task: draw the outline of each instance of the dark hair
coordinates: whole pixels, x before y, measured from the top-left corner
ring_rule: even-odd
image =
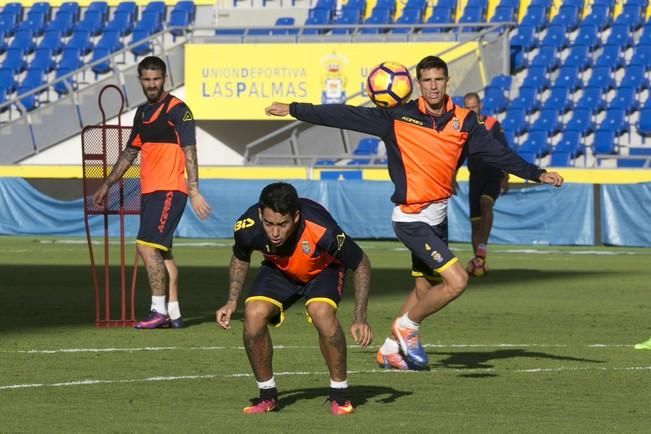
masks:
[[[465,103],[465,101],[470,98],[475,98],[479,104],[481,101],[479,94],[475,92],[470,92],[465,94],[463,99]]]
[[[421,60],[418,64],[416,68],[417,80],[420,80],[421,76],[421,71],[429,69],[442,69],[446,78],[448,77],[448,67],[445,61],[443,61],[440,57],[434,56],[427,56]]]
[[[294,215],[299,208],[298,194],[295,188],[290,184],[283,182],[278,182],[267,185],[261,192],[259,200],[259,208],[262,212],[265,208],[269,208],[276,212],[285,215],[289,214]]]
[[[143,70],[158,70],[162,71],[163,75],[166,75],[166,65],[164,61],[160,58],[156,56],[148,56],[138,63],[138,75],[141,76]]]

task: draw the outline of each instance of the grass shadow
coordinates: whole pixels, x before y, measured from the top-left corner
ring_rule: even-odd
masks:
[[[389,404],[394,402],[402,397],[411,395],[414,392],[397,390],[391,387],[381,386],[358,385],[348,387],[348,396],[355,407],[365,405],[371,400],[381,404]],[[328,398],[329,388],[321,387],[315,388],[308,388],[288,390],[279,392],[279,399],[281,407],[285,407],[290,406],[301,400],[306,400],[322,398],[325,400]]]

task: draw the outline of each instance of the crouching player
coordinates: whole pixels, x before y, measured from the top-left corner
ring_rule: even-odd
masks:
[[[346,268],[354,270],[354,307],[351,334],[356,343],[365,348],[372,342],[372,332],[367,322],[367,308],[371,268],[369,259],[357,244],[346,235],[327,211],[320,205],[306,198],[299,198],[294,187],[286,183],[273,183],[263,188],[258,203],[253,205],[243,214],[235,225],[233,254],[229,269],[229,294],[227,303],[216,311],[216,322],[224,329],[231,329],[230,318],[235,311],[248,270],[252,252],[258,249],[265,259],[245,301],[243,337],[244,346],[259,389],[259,398],[243,410],[246,414],[270,412],[279,408],[278,394],[272,368],[272,343],[267,324],[280,325],[284,319],[284,311],[301,298],[305,299],[305,308],[318,333],[320,348],[330,375],[330,412],[335,415],[345,415],[353,412],[353,407],[347,395],[346,338],[335,313],[342,296]]]

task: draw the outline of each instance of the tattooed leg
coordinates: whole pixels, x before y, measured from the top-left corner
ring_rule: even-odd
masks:
[[[346,359],[347,355],[346,339],[342,328],[337,318],[335,309],[327,303],[319,302],[313,302],[307,305],[307,310],[319,334],[319,340],[320,348],[329,371],[331,379],[335,381],[344,381],[347,377]]]
[[[143,260],[146,269],[151,290],[153,296],[166,296],[167,280],[167,272],[163,257],[160,250],[152,247],[140,244],[137,244],[137,250]]]
[[[264,301],[251,301],[245,305],[243,336],[244,345],[248,358],[257,381],[261,382],[266,381],[271,379],[273,375],[272,361],[273,351],[272,341],[267,326],[269,319],[279,313],[278,307]]]

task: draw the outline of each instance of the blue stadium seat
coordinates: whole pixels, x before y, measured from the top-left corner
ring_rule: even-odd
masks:
[[[629,123],[626,117],[626,113],[625,109],[617,107],[609,107],[606,111],[606,115],[600,124],[599,128],[608,129],[614,131],[615,134],[619,135],[624,133],[629,130]]]
[[[394,24],[410,25],[414,25],[422,22],[421,15],[421,11],[417,9],[411,8],[405,8],[402,12],[401,16],[397,18],[394,22]],[[414,33],[416,29],[415,26],[411,28],[395,28],[391,29],[391,33],[405,34],[406,33]]]
[[[531,126],[531,130],[535,130],[544,131],[549,135],[553,135],[557,133],[560,129],[559,118],[559,110],[552,108],[546,109],[541,109],[539,113],[538,117]]]
[[[630,48],[633,44],[633,40],[632,33],[630,29],[627,25],[616,24],[611,27],[611,31],[606,41],[606,45],[616,45],[623,49]]]
[[[245,30],[240,28],[217,28],[215,31],[215,35],[219,35],[224,36],[228,35],[237,36],[243,36],[245,32]],[[308,34],[308,30],[309,31],[313,29],[306,29],[304,34]]]
[[[528,68],[527,73],[523,80],[522,84],[523,86],[532,87],[540,91],[546,89],[549,85],[549,80],[547,76],[547,70],[545,66],[532,66]]]
[[[610,11],[610,5],[605,5],[593,4],[591,7],[591,12],[583,20],[582,25],[593,25],[597,27],[600,31],[606,29],[611,22]]]
[[[549,110],[553,109],[558,113],[564,113],[570,109],[572,104],[569,96],[570,92],[568,87],[556,85],[550,88],[550,92],[547,98],[542,105],[541,110]]]
[[[21,48],[10,48],[6,51],[4,59],[1,66],[4,68],[10,69],[13,73],[17,75],[26,69],[27,65],[25,59],[26,58],[24,50]]]
[[[427,0],[407,0],[404,7],[406,9],[416,9],[423,13],[427,5]],[[349,2],[351,1],[355,1],[353,0],[349,0]]]
[[[18,19],[17,15],[6,13],[0,13],[0,28],[2,29],[6,36],[13,36],[17,27]]]
[[[80,8],[79,4],[75,1],[68,1],[62,3],[58,10],[58,12],[68,12],[73,14],[74,20],[75,22],[79,20],[80,12]]]
[[[62,35],[67,36],[71,34],[74,27],[76,23],[76,14],[72,11],[63,11],[59,9],[56,14],[55,18],[46,25],[45,32],[53,30],[59,31]]]
[[[579,22],[579,7],[575,5],[567,4],[562,4],[559,9],[557,14],[551,19],[550,26],[559,25],[565,27],[570,31],[573,31],[578,26]]]
[[[527,138],[519,148],[517,153],[527,153],[531,152],[537,157],[541,157],[548,154],[550,150],[550,145],[548,135],[546,131],[542,130],[529,130]]]
[[[36,36],[41,36],[45,29],[45,25],[48,20],[48,18],[45,12],[37,11],[31,11],[27,13],[27,17],[24,21],[19,24],[17,30],[28,30],[32,32]]]
[[[116,11],[114,14],[112,19],[106,24],[105,31],[109,31],[118,32],[121,36],[125,36],[131,33],[134,25],[133,22],[133,15],[127,11]],[[171,22],[170,25],[174,25]],[[175,29],[172,33],[174,33]]]
[[[360,139],[357,145],[353,151],[353,155],[359,156],[372,155],[376,155],[377,153],[380,140],[376,138],[369,137]]]
[[[572,166],[572,157],[570,153],[565,151],[553,149],[551,153],[550,161],[549,166],[552,167],[567,167]]]
[[[575,108],[580,109],[585,109],[589,110],[593,115],[604,108],[604,103],[602,98],[603,92],[600,87],[586,87],[582,89],[582,93],[579,99],[575,104]]]
[[[147,14],[153,14],[158,16],[158,21],[162,23],[166,17],[166,6],[164,1],[150,1],[145,7],[143,11],[143,17]]]
[[[376,0],[375,7],[385,8],[389,10],[390,17],[391,16],[393,16],[396,10],[396,0]],[[336,0],[333,0],[335,5],[336,8]]]
[[[580,26],[572,45],[584,45],[588,46],[590,51],[592,51],[599,47],[601,43],[599,36],[598,37],[599,30],[598,26],[594,24],[589,24],[584,21]]]
[[[8,47],[8,46],[5,40],[6,34],[5,30],[0,27],[0,54],[4,53]]]
[[[513,150],[517,149],[518,146],[516,142],[515,136],[515,132],[512,130],[507,129],[503,129],[503,133],[507,143],[508,147]]]
[[[23,53],[27,54],[31,54],[35,48],[34,37],[33,32],[29,30],[22,29],[15,32],[13,39],[9,45],[9,49],[20,49]]]
[[[638,44],[634,49],[633,55],[629,63],[630,64],[637,64],[642,65],[647,69],[651,67],[651,45],[642,44]]]
[[[592,147],[595,154],[618,154],[618,147],[616,144],[616,136],[615,131],[607,128],[601,128],[595,131],[593,145]]]
[[[577,108],[572,111],[572,115],[565,125],[565,129],[570,130],[574,130],[578,131],[581,135],[585,135],[594,130],[594,123],[592,117],[592,112],[587,109],[583,109]]]
[[[308,26],[313,25],[325,25],[330,23],[332,13],[330,9],[324,8],[313,8],[308,11],[308,16],[304,24],[304,25]],[[310,35],[320,34],[326,31],[323,29],[309,28],[303,30],[303,34]]]
[[[64,66],[60,66],[55,70],[55,82],[53,86],[54,90],[60,95],[64,95],[69,93],[68,89],[64,82],[68,82],[73,89],[74,89],[78,86],[73,77],[68,78],[60,81],[56,81],[58,79],[74,71],[75,70]]]
[[[513,80],[513,77],[510,75],[499,74],[494,76],[487,87],[497,87],[504,91],[509,91]]]
[[[314,165],[317,166],[334,166],[336,163],[336,161],[331,159],[318,159],[320,160],[316,160]]]
[[[627,81],[626,84],[618,87],[617,86],[615,94],[609,105],[609,109],[624,109],[625,114],[629,114],[633,111],[639,109],[639,104],[637,100],[637,91],[634,87],[628,86]]]
[[[388,24],[390,21],[390,11],[388,8],[376,6],[373,10],[371,15],[362,23],[368,25],[377,24]],[[385,33],[386,29],[385,27],[365,27],[360,29],[360,33],[367,34],[372,34]]]
[[[567,36],[568,30],[565,26],[559,25],[550,25],[547,29],[545,35],[540,43],[540,46],[550,46],[554,47],[559,50],[563,49],[567,46],[568,42]]]
[[[637,42],[638,44],[647,45],[651,45],[651,22],[647,22],[644,26]]]
[[[438,4],[434,8],[431,16],[426,20],[425,24],[450,24],[454,22],[453,15],[453,7],[441,6]],[[450,29],[439,28],[435,28],[431,27],[429,28],[423,28],[421,32],[424,33],[437,33],[444,32]]]
[[[131,51],[134,55],[139,56],[152,52],[151,41],[145,41],[150,35],[149,31],[136,29],[132,32],[129,44],[131,46]]]
[[[360,23],[361,18],[360,17],[356,10],[350,9],[338,16],[333,22],[333,24],[340,25],[348,25],[351,27],[334,27],[332,30],[332,34],[336,35],[349,34],[353,33],[355,29],[355,25]]]
[[[505,117],[502,123],[503,129],[512,131],[514,135],[520,135],[525,131],[527,127],[527,123],[525,119],[525,111],[521,108],[517,108],[509,107],[507,109]]]
[[[484,90],[484,96],[482,100],[482,106],[485,111],[489,113],[499,113],[504,111],[508,105],[508,101],[503,90],[499,87],[487,86]]]
[[[160,14],[155,10],[151,10],[153,11],[143,12],[140,20],[134,25],[134,30],[142,30],[147,31],[150,35],[162,31],[163,25],[163,21]]]
[[[115,52],[123,48],[123,44],[119,32],[115,31],[111,31],[105,30],[96,45],[95,49],[100,48],[107,49],[110,53]]]
[[[42,13],[49,17],[49,16],[51,12],[51,7],[49,2],[36,2],[34,3],[33,3],[29,11],[28,12],[28,16],[29,14],[30,13]]]
[[[541,30],[546,26],[547,22],[548,12],[546,7],[531,4],[527,9],[527,11],[519,25],[522,26],[529,26],[534,27],[537,31]]]
[[[566,152],[573,158],[583,154],[582,134],[579,130],[565,129],[563,131],[559,141],[554,148],[554,151],[562,152]]]
[[[532,60],[530,64],[531,67],[541,67],[548,71],[552,71],[558,67],[559,62],[556,56],[557,51],[555,47],[549,46],[541,46],[538,51],[536,55]]]
[[[132,1],[121,1],[117,6],[115,10],[114,14],[129,14],[131,21],[137,19],[138,9],[136,2]],[[179,4],[174,7],[177,8]]]
[[[522,151],[518,150],[517,152],[520,157],[529,163],[533,164],[537,164],[537,159],[535,154],[534,152]]]
[[[600,66],[592,68],[592,73],[586,85],[594,87],[599,87],[605,91],[609,90],[614,87],[614,83],[613,74],[609,66]]]
[[[275,22],[274,26],[291,26],[295,25],[295,21],[293,17],[278,17]],[[271,35],[275,35],[284,34],[282,35],[297,34],[299,29],[293,29],[279,28],[275,27],[271,29]]]
[[[579,71],[583,71],[591,66],[592,60],[589,51],[590,51],[588,45],[578,45],[574,44],[570,46],[569,53],[564,62],[564,66],[573,66],[577,67]]]
[[[466,6],[462,15],[457,24],[479,23],[484,22],[484,9],[480,7]],[[473,26],[463,27],[462,30],[464,32],[474,32],[478,30],[478,28]]]
[[[176,10],[182,10],[186,11],[190,13],[190,18],[191,22],[194,22],[195,18],[196,10],[194,2],[190,0],[182,0],[184,1],[179,1],[174,7],[173,11]]]
[[[524,54],[534,48],[535,48],[537,41],[535,37],[535,28],[532,26],[520,25],[517,30],[517,33],[510,39],[510,55],[512,68],[516,71],[521,70],[525,65],[525,61]]]
[[[92,43],[90,39],[90,31],[77,29],[74,32],[72,36],[68,41],[64,48],[70,48],[79,50],[82,56],[86,55],[91,51],[92,47]]]
[[[0,88],[5,89],[9,93],[14,93],[17,84],[15,80],[15,75],[13,70],[9,68],[4,67],[0,67]]]
[[[651,136],[651,107],[645,107],[640,111],[637,126],[638,133],[646,137]]]
[[[59,61],[58,69],[63,67],[71,70],[72,71],[80,68],[83,64],[80,51],[78,48],[64,48],[61,57]]]
[[[45,48],[37,48],[35,51],[34,56],[29,66],[31,68],[35,68],[43,70],[48,73],[53,70],[55,65],[54,57],[51,49]]]
[[[630,29],[635,30],[639,28],[642,24],[644,15],[642,9],[642,4],[631,4],[630,0],[627,4],[624,4],[622,12],[615,18],[614,25],[623,25]]]
[[[618,45],[604,44],[601,53],[595,62],[595,66],[598,67],[604,66],[614,70],[621,68],[623,66],[623,62],[622,58],[620,54],[620,48]]]
[[[91,57],[90,63],[92,64],[96,62],[109,56],[112,52],[109,48],[103,47],[96,47],[93,51]],[[110,72],[112,70],[110,62],[110,58],[95,64],[91,67],[92,71],[96,74],[101,74]]]
[[[516,21],[516,8],[513,6],[506,6],[499,4],[501,5],[497,6],[493,15],[490,20],[491,23],[512,22]]]
[[[95,10],[87,9],[82,20],[78,22],[75,28],[75,31],[87,31],[92,36],[96,36],[100,34],[103,29],[104,25],[104,16],[101,10]],[[99,4],[101,3],[95,2],[91,4]]]
[[[518,108],[523,109],[525,113],[529,114],[538,109],[540,105],[538,98],[538,88],[531,86],[524,85],[520,87],[517,97],[510,102],[509,108]]]
[[[622,84],[632,87],[638,91],[648,88],[649,84],[647,78],[646,80],[645,68],[643,65],[630,63],[625,67],[624,78]]]

